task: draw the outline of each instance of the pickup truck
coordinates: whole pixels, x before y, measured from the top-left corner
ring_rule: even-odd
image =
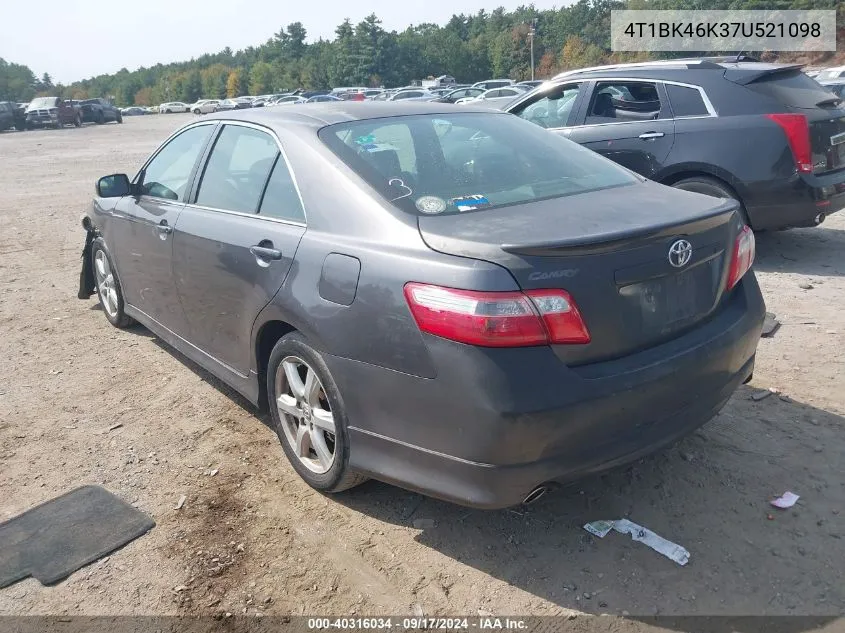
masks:
[[[25,111],[25,126],[27,130],[39,127],[52,127],[57,129],[69,124],[79,127],[82,123],[82,115],[80,109],[69,101],[62,100],[58,97],[37,97],[30,102]]]
[[[122,123],[122,115],[119,109],[106,99],[102,98],[96,98],[79,101],[79,105],[82,113],[83,122],[91,122],[101,124],[111,121]]]

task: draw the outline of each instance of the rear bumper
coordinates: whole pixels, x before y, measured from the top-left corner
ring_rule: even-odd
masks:
[[[433,337],[425,338],[439,374],[433,379],[425,379],[329,355],[326,360],[342,394],[348,415],[351,466],[378,479],[457,503],[482,508],[498,508],[518,504],[539,484],[567,481],[633,460],[673,441],[707,422],[727,401],[735,389],[751,375],[765,309],[756,279],[749,274],[717,316],[677,339],[621,359],[570,368],[561,363],[550,348],[486,349],[469,347]]]
[[[772,186],[764,196],[759,196],[756,203],[746,205],[752,226],[756,230],[815,226],[826,216],[845,208],[845,169],[829,174],[796,176],[789,180]]]

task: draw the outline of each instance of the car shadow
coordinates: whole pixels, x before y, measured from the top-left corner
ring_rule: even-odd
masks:
[[[535,504],[498,511],[472,510],[374,482],[331,498],[366,515],[397,525],[421,528],[414,539],[433,550],[558,606],[585,612],[650,617],[657,615],[787,615],[838,616],[845,601],[845,588],[839,563],[845,555],[845,524],[838,512],[845,496],[841,483],[840,454],[823,455],[845,424],[839,415],[772,395],[757,403],[749,396],[757,391],[744,386],[715,420],[672,447],[631,465],[551,492]],[[623,534],[612,532],[600,540],[581,527],[591,521],[625,517],[689,549],[692,558],[684,568]],[[791,511],[772,508],[767,502],[788,489],[803,497]],[[807,630],[797,618],[795,631]]]
[[[195,374],[199,378],[225,395],[246,411],[253,415],[266,426],[271,429],[273,428],[271,418],[268,412],[257,409],[250,401],[237,391],[186,356],[157,337],[146,328],[140,325],[133,327],[133,332],[145,335],[152,339],[154,344],[162,350],[168,353],[178,360]]]
[[[754,265],[755,270],[766,272],[789,272],[807,275],[828,276],[845,276],[845,259],[842,255],[845,250],[845,231],[819,226],[820,227],[774,232],[756,233],[756,257]]]
[[[671,447],[628,466],[589,478],[548,493],[533,505],[494,511],[469,509],[374,481],[326,499],[382,522],[420,530],[412,538],[429,549],[562,608],[594,614],[620,615],[649,624],[680,630],[724,630],[727,624],[740,633],[763,630],[796,633],[812,630],[841,616],[845,593],[841,563],[845,556],[845,489],[842,485],[840,446],[845,417],[774,393],[757,400],[762,391],[743,385],[722,412],[701,429]],[[682,567],[626,535],[611,532],[601,540],[582,528],[588,521],[627,518],[688,549],[692,558]],[[272,429],[269,414],[257,410],[244,397],[178,351],[154,337],[153,342]],[[786,510],[773,509],[768,502],[787,490],[802,496],[794,508]],[[749,616],[802,616],[768,621]],[[425,604],[425,587],[416,597]]]

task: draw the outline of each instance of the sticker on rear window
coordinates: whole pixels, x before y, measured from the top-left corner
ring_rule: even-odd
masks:
[[[449,202],[455,206],[460,211],[466,211],[473,210],[490,205],[489,200],[483,195],[477,194],[451,199]]]
[[[418,210],[422,213],[429,214],[436,214],[443,213],[447,208],[446,202],[441,198],[434,196],[422,196],[416,200],[415,205]]]
[[[359,145],[364,145],[371,144],[375,142],[375,136],[371,134],[370,135],[366,135],[355,138],[355,143]]]

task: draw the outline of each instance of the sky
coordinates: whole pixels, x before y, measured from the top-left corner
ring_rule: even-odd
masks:
[[[302,22],[308,33],[308,41],[334,37],[334,30],[347,16],[355,24],[371,13],[376,13],[386,30],[402,30],[410,24],[426,22],[444,23],[454,14],[475,13],[482,8],[489,12],[501,5],[510,11],[518,6],[530,4],[530,0],[408,0],[370,0],[352,3],[347,0],[169,0],[120,0],[111,3],[92,0],[41,0],[35,4],[17,0],[8,0],[3,8],[0,23],[0,56],[7,61],[28,65],[38,77],[48,71],[55,83],[67,83],[101,74],[170,62],[187,60],[205,53],[215,53],[229,46],[233,51],[263,43],[281,28],[292,22]],[[534,0],[536,9],[547,9],[570,3],[566,0]]]

